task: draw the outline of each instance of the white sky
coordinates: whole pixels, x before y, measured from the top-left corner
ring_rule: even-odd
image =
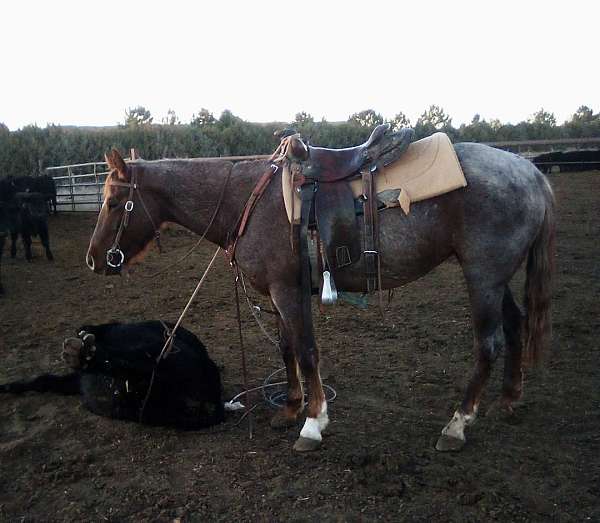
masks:
[[[344,120],[352,113],[371,107],[389,118],[402,111],[414,121],[431,104],[441,105],[453,118],[454,126],[470,121],[474,114],[516,123],[542,107],[554,113],[561,124],[583,103],[600,112],[600,1],[539,1],[389,1],[178,1],[53,1],[5,0],[0,7],[0,120],[14,130],[28,124],[112,125],[123,121],[126,108],[142,105],[149,109],[158,123],[171,107],[184,123],[203,106],[218,116],[224,108],[249,121],[291,121],[299,110],[330,121]]]

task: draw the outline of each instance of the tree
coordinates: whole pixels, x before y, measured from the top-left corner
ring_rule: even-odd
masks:
[[[235,116],[229,109],[224,110],[219,118],[219,123],[221,126],[228,127],[235,125],[243,121],[239,117]]]
[[[478,142],[486,142],[494,140],[494,131],[489,123],[478,114],[475,114],[472,119],[471,123],[467,125],[461,125],[459,129],[460,140]]]
[[[445,113],[444,109],[436,105],[432,105],[425,111],[424,111],[418,119],[415,125],[415,133],[417,138],[422,138],[430,135],[438,131],[443,131],[449,133],[455,133],[455,131],[451,125],[451,117]]]
[[[378,125],[383,123],[383,117],[372,109],[368,109],[351,115],[348,120],[348,122],[358,124],[359,126],[371,129]]]
[[[431,126],[436,130],[440,130],[451,125],[451,117],[445,113],[444,109],[439,106],[435,105],[431,105],[419,118],[417,122],[424,126]]]
[[[573,123],[589,123],[595,120],[600,119],[600,113],[595,115],[594,114],[592,109],[587,106],[581,105],[573,115],[571,121]]]
[[[587,106],[581,105],[573,115],[570,121],[565,122],[564,128],[565,127],[570,137],[597,137],[600,133],[600,113],[594,114],[593,110]]]
[[[152,124],[153,118],[149,110],[142,106],[136,106],[138,107],[128,109],[125,114],[125,127],[132,127],[144,125],[148,125]]]
[[[174,110],[170,109],[169,109],[167,113],[167,116],[162,119],[162,123],[166,125],[177,125],[181,124],[181,123]]]
[[[396,131],[402,128],[411,126],[410,120],[403,112],[399,112],[393,119],[388,122],[391,124],[392,131]]]
[[[530,123],[536,125],[552,127],[556,127],[556,118],[554,114],[544,110],[542,107],[541,109],[533,114],[528,121]]]
[[[293,124],[297,126],[305,125],[314,123],[314,119],[312,115],[303,111],[296,114],[295,117]]]
[[[201,127],[213,124],[217,121],[216,120],[212,113],[205,108],[201,108],[201,110],[196,114],[192,115],[191,125],[195,127]]]

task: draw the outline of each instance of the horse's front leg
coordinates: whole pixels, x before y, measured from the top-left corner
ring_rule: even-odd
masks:
[[[307,417],[299,437],[294,446],[294,450],[301,451],[316,450],[320,445],[322,438],[321,434],[328,424],[327,406],[321,382],[319,371],[319,353],[315,342],[312,322],[312,318],[303,318],[301,289],[297,287],[276,289],[271,291],[271,297],[281,316],[288,341],[292,348],[296,360],[304,377],[308,391],[308,400]]]
[[[298,363],[288,330],[284,322],[280,316],[278,323],[280,338],[279,346],[285,366],[287,381],[287,397],[285,406],[276,412],[271,421],[271,426],[276,429],[289,427],[296,424],[298,416],[302,411],[304,407],[304,397],[302,385],[300,380]]]

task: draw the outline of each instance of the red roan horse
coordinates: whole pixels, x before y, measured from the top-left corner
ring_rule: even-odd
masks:
[[[528,161],[513,154],[478,144],[455,144],[455,149],[469,186],[413,205],[408,216],[398,207],[379,212],[382,288],[397,288],[424,275],[453,255],[462,266],[470,297],[477,363],[462,402],[435,445],[438,450],[456,450],[465,444],[464,428],[474,421],[484,385],[488,379],[494,359],[503,351],[505,361],[501,403],[507,410],[522,395],[522,363],[537,360],[550,341],[550,290],[554,252],[554,203],[552,191],[544,176]],[[111,171],[104,188],[104,200],[85,260],[95,273],[112,273],[110,265],[126,268],[140,259],[161,225],[173,221],[200,235],[206,231],[206,239],[226,249],[246,202],[262,173],[271,168],[268,161],[259,160],[237,163],[209,160],[180,160],[136,161],[126,164],[115,150],[106,157]],[[299,369],[304,374],[309,393],[306,419],[294,448],[300,451],[317,449],[329,420],[319,372],[319,355],[310,323],[306,327],[301,314],[301,269],[298,257],[290,248],[289,227],[279,181],[270,184],[253,212],[236,249],[236,262],[256,290],[271,299],[279,314],[280,346],[287,373],[288,397],[285,407],[272,418],[274,428],[293,425],[305,407]],[[342,291],[365,292],[366,283],[361,262],[339,272],[335,286]],[[508,283],[526,257],[525,315],[514,300]],[[221,206],[212,220],[217,202]]]

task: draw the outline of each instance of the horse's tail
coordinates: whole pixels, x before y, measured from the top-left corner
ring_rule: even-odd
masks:
[[[541,229],[529,250],[526,268],[525,297],[524,301],[526,312],[526,316],[524,324],[524,349],[523,360],[524,364],[529,366],[539,363],[544,352],[549,347],[552,329],[551,322],[551,290],[553,275],[555,267],[555,203],[552,190],[547,180],[543,176],[543,189],[546,207],[543,223]]]

